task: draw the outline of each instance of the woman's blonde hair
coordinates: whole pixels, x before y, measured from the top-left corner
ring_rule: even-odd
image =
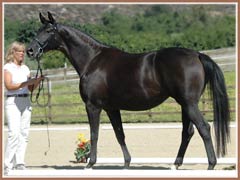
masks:
[[[10,45],[6,53],[5,60],[6,63],[13,62],[14,60],[14,54],[16,51],[23,50],[25,51],[25,45],[22,43],[16,41],[11,44]]]

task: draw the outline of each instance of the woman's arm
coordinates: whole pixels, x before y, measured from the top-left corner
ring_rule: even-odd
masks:
[[[12,81],[12,76],[10,72],[6,70],[4,70],[4,79],[5,87],[9,90],[17,90],[26,86],[30,86],[34,85],[35,88],[36,88],[35,86],[37,86],[43,78],[43,77],[38,78],[34,79],[31,79],[27,81],[21,83],[13,84]]]

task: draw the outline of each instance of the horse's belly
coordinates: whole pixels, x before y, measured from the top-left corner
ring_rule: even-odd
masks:
[[[112,100],[108,103],[105,105],[108,105],[104,108],[109,109],[119,109],[123,110],[136,111],[147,110],[157,106],[167,99],[167,97],[163,96],[165,97],[156,97],[148,99],[140,98],[133,98],[128,99],[118,98],[114,100]]]

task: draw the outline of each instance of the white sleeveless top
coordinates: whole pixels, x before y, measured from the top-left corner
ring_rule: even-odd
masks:
[[[11,73],[12,77],[12,83],[15,84],[24,82],[28,80],[28,77],[30,77],[30,72],[29,68],[25,65],[17,66],[16,64],[11,62],[12,63],[9,63],[5,64],[3,69],[6,70]],[[6,95],[19,94],[28,94],[29,92],[28,87],[26,86],[17,90],[7,90]]]

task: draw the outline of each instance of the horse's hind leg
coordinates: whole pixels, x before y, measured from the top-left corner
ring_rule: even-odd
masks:
[[[114,130],[115,134],[120,145],[124,156],[124,162],[125,160],[124,168],[128,168],[130,164],[131,158],[130,153],[128,151],[127,147],[125,143],[125,137],[123,129],[121,117],[120,112],[119,110],[107,110],[107,115],[108,115]]]
[[[86,168],[90,168],[96,163],[97,155],[97,145],[99,130],[100,117],[101,109],[97,108],[93,105],[91,103],[87,103],[86,106],[90,128],[91,144],[90,156],[90,160]]]
[[[182,108],[182,121],[183,125],[182,136],[181,144],[178,152],[177,157],[174,163],[174,165],[176,169],[180,166],[182,165],[184,156],[189,143],[194,133],[194,130],[193,125],[188,118],[184,110]]]
[[[216,158],[214,150],[210,132],[210,125],[206,122],[205,122],[203,117],[198,107],[197,103],[189,103],[191,104],[186,104],[186,105],[182,107],[184,112],[186,113],[186,117],[195,125],[204,143],[207,154],[209,164],[208,168],[209,170],[214,169],[214,168],[216,164]]]

